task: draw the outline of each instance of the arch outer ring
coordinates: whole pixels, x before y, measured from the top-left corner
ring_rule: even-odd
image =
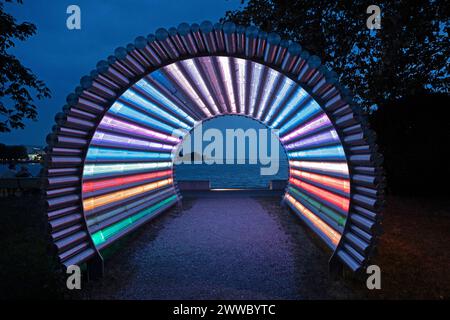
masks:
[[[356,107],[346,89],[339,86],[335,74],[320,66],[315,56],[305,59],[310,55],[297,44],[269,40],[255,27],[244,28],[227,22],[223,25],[215,24],[213,30],[195,25],[181,24],[178,29],[172,28],[168,32],[163,29],[157,29],[156,36],[138,37],[134,44],[116,50],[115,55],[97,64],[97,68],[88,75],[81,78],[80,85],[67,98],[67,104],[55,118],[56,124],[47,138],[48,147],[45,163],[45,193],[51,237],[59,259],[64,267],[93,260],[101,260],[101,255],[91,240],[84,215],[81,194],[82,172],[87,150],[98,123],[117,97],[145,75],[166,65],[182,60],[204,56],[224,56],[241,58],[259,63],[278,71],[295,82],[309,93],[319,104],[332,122],[342,142],[349,169],[351,180],[350,207],[342,238],[331,258],[330,263],[338,261],[356,272],[363,268],[375,247],[380,221],[380,213],[383,206],[383,177],[381,165],[382,157],[378,154],[374,136],[360,110]],[[356,264],[344,247],[353,241],[354,229],[360,230],[365,225],[372,233],[368,233],[365,264]],[[257,54],[256,43],[265,43],[264,55]],[[305,73],[312,74],[315,82],[303,82]],[[370,173],[369,181],[362,179],[361,168]],[[302,69],[296,72],[295,66],[303,64]],[[196,52],[189,52],[190,48],[197,48]],[[124,71],[130,76],[123,76],[120,71]],[[360,190],[371,190],[367,194]],[[220,48],[220,38],[224,42]],[[210,24],[205,21],[202,26]]]

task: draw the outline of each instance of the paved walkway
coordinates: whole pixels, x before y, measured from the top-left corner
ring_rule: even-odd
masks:
[[[107,260],[105,277],[99,281],[90,283],[84,292],[86,298],[99,299],[315,299],[353,298],[353,293],[342,281],[336,282],[329,279],[327,269],[328,253],[321,251],[295,216],[280,208],[278,198],[265,198],[219,195],[215,197],[183,199],[183,211],[175,209],[141,229]]]

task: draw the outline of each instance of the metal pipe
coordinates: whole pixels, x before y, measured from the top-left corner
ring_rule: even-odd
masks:
[[[290,74],[299,58],[302,48],[298,43],[294,42],[291,42],[289,46],[285,55],[283,61],[281,65],[281,69],[286,72]]]
[[[215,35],[213,31],[213,26],[211,22],[207,21],[203,21],[200,26],[201,34],[202,34],[206,49],[207,49],[208,53],[212,54],[216,52],[217,52],[217,46],[215,40]]]
[[[235,54],[237,50],[236,26],[234,23],[230,22],[226,22],[223,26],[223,32],[225,40],[225,44],[226,52],[230,54]]]
[[[186,23],[181,23],[178,27],[177,29],[180,36],[189,54],[194,55],[198,54],[198,49],[193,36],[191,32],[191,27]]]

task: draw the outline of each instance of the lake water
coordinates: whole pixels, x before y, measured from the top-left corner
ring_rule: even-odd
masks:
[[[257,164],[230,165],[224,164],[183,164],[175,166],[176,179],[181,180],[210,180],[212,188],[268,188],[269,184],[271,180],[284,179],[288,179],[288,164],[286,160],[280,160],[279,169],[277,175],[263,176],[260,173],[261,165]],[[41,169],[41,165],[33,163],[27,164],[30,173],[36,177]],[[8,166],[2,164],[0,167],[0,175],[7,170]],[[19,169],[18,165],[15,169]]]
[[[285,160],[280,160],[278,174],[266,176],[260,174],[261,165],[257,164],[230,165],[224,164],[186,164],[176,165],[175,168],[176,179],[181,180],[210,180],[212,188],[268,188],[271,180],[288,179],[288,162]]]
[[[40,164],[36,163],[27,163],[29,164],[25,164],[28,168],[29,172],[33,175],[31,176],[37,176],[39,173],[42,167]],[[6,164],[0,164],[0,175],[4,172],[8,170],[8,165]],[[20,170],[20,164],[18,165],[16,165],[16,170]]]

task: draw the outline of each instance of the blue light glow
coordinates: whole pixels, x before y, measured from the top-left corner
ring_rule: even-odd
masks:
[[[190,116],[186,113],[160,92],[160,91],[155,88],[148,82],[144,79],[142,79],[135,84],[137,87],[143,90],[147,93],[153,98],[158,101],[163,105],[169,108],[184,118],[193,125],[197,122]],[[161,75],[160,73],[161,77],[163,77],[162,73]]]
[[[318,158],[325,159],[323,160],[330,159],[341,159],[345,160],[345,154],[343,148],[340,146],[330,146],[332,147],[327,147],[314,149],[310,149],[301,151],[289,152],[288,155],[291,158],[301,159]]]
[[[114,149],[104,148],[92,147],[88,150],[86,158],[88,161],[92,161],[97,160],[97,161],[106,160],[145,160],[156,159],[169,160],[172,158],[172,154],[168,153],[146,152],[126,150]]]
[[[303,108],[290,120],[284,125],[280,128],[279,133],[280,135],[289,130],[302,123],[308,119],[312,116],[318,114],[322,110],[320,106],[318,105],[316,101],[312,100]]]

